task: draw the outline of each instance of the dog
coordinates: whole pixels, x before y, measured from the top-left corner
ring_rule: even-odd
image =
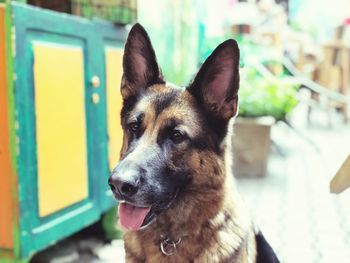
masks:
[[[239,49],[235,40],[231,39],[220,44],[206,60],[191,83],[184,89],[166,83],[161,73],[149,36],[140,24],[135,24],[130,31],[125,46],[123,61],[123,75],[121,85],[123,104],[121,112],[121,123],[124,133],[119,163],[112,172],[108,182],[115,197],[119,202],[119,223],[125,229],[124,238],[126,262],[182,262],[239,262],[279,262],[273,251],[262,235],[251,222],[241,203],[235,187],[227,156],[230,147],[226,138],[238,110],[239,68]]]

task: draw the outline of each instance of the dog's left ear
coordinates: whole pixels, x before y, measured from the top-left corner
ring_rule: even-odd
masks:
[[[143,89],[145,89],[150,86],[157,83],[164,83],[156,58],[155,52],[152,46],[149,36],[143,27],[137,22],[131,29],[126,42],[123,59],[123,75],[121,87],[121,93],[124,99],[138,94]]]
[[[187,89],[204,107],[207,113],[214,117],[226,122],[237,113],[238,94],[239,84],[239,50],[236,40],[230,39],[219,45],[207,59],[202,66],[193,81]]]

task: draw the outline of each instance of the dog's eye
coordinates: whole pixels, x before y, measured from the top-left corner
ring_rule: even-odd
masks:
[[[186,135],[182,132],[177,130],[176,130],[172,131],[172,132],[170,136],[170,139],[175,143],[177,144],[180,143],[186,139]]]
[[[138,131],[139,127],[139,126],[138,122],[133,122],[129,124],[128,123],[128,128],[131,133],[136,133]]]

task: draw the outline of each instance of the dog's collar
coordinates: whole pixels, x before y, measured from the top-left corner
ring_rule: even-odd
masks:
[[[177,247],[181,242],[183,237],[187,236],[185,235],[180,236],[176,241],[175,239],[175,241],[167,236],[168,235],[161,235],[160,249],[162,253],[166,256],[170,256],[174,254],[175,254]]]

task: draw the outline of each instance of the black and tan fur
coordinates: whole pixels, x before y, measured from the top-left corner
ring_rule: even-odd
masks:
[[[205,62],[191,84],[186,88],[179,88],[166,84],[161,74],[150,40],[142,26],[136,24],[131,30],[126,44],[123,63],[124,71],[121,88],[124,103],[122,111],[122,124],[124,131],[124,136],[120,162],[112,174],[109,182],[116,197],[141,206],[151,206],[155,216],[155,220],[144,228],[137,231],[126,231],[124,236],[126,256],[126,262],[182,262],[279,262],[260,233],[255,230],[241,203],[234,186],[233,177],[225,157],[225,138],[232,125],[232,119],[237,113],[239,78],[239,50],[235,40],[229,40],[221,44]],[[175,240],[182,238],[173,255],[167,256],[161,253],[160,244],[165,237]],[[136,188],[131,193],[129,188],[125,188],[125,180],[131,180],[126,184]]]

